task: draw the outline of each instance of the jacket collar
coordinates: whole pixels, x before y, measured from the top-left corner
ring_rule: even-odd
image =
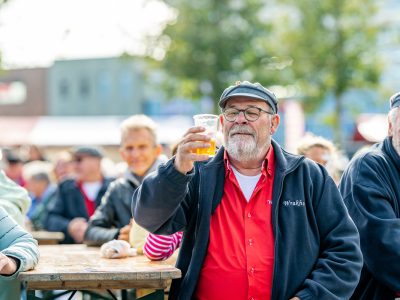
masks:
[[[395,148],[393,146],[392,138],[387,136],[383,142],[383,148],[384,150],[388,155],[400,173],[400,156],[397,152]]]
[[[145,177],[150,173],[154,171],[158,168],[158,166],[167,161],[163,156],[159,156],[154,162],[151,167],[147,170],[144,176],[139,181],[138,177],[134,176],[134,174],[128,169],[126,170],[124,175],[127,180],[135,186],[139,186],[141,183],[144,177]]]

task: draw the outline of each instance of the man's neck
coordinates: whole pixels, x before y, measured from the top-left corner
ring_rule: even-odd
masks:
[[[261,172],[263,161],[265,160],[265,156],[264,158],[258,160],[246,161],[239,161],[231,158],[229,159],[230,163],[234,166],[237,171],[243,175],[250,176],[254,176],[260,174]]]
[[[93,175],[89,177],[84,180],[81,181],[87,183],[102,181],[102,177],[103,178],[101,174],[95,174],[97,175]]]

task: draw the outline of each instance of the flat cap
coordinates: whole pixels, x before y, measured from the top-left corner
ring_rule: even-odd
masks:
[[[219,102],[219,106],[224,109],[226,103],[230,98],[238,96],[242,96],[261,100],[265,101],[272,109],[273,113],[277,113],[278,109],[278,102],[276,97],[274,93],[257,82],[253,83],[247,81],[239,82],[234,85],[230,86],[224,90],[220,98]]]
[[[397,93],[391,96],[390,101],[390,109],[392,109],[396,107],[399,107],[400,105],[400,92]]]
[[[87,156],[101,158],[103,157],[103,154],[101,149],[97,147],[89,146],[79,146],[72,149],[72,154],[75,156]]]

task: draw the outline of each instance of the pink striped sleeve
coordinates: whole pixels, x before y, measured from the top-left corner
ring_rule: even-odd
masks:
[[[170,257],[174,252],[180,245],[182,238],[183,232],[178,232],[171,235],[165,236],[161,235],[157,235],[149,233],[146,239],[143,249],[143,253],[151,260],[164,260]]]

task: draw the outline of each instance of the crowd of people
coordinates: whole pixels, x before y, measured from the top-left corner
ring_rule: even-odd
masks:
[[[36,146],[25,147],[25,160],[10,149],[3,149],[3,169],[0,173],[0,299],[18,299],[18,284],[16,277],[19,272],[34,267],[38,260],[37,243],[27,231],[40,230],[62,232],[66,238],[61,243],[84,243],[91,246],[100,246],[112,240],[123,240],[152,260],[166,260],[179,248],[177,264],[183,277],[172,281],[170,299],[393,299],[400,294],[400,204],[400,92],[391,97],[388,116],[389,132],[384,141],[360,153],[344,164],[341,154],[332,142],[309,133],[300,141],[296,154],[288,153],[272,138],[279,128],[280,119],[276,95],[260,84],[243,81],[224,89],[219,101],[222,144],[214,156],[196,154],[196,149],[210,147],[210,137],[204,134],[205,127],[192,126],[174,147],[171,157],[165,156],[158,141],[155,121],[144,115],[135,115],[126,119],[121,125],[119,154],[127,170],[115,178],[104,173],[101,163],[105,155],[101,147],[81,146],[59,153],[54,162],[50,162]]]

